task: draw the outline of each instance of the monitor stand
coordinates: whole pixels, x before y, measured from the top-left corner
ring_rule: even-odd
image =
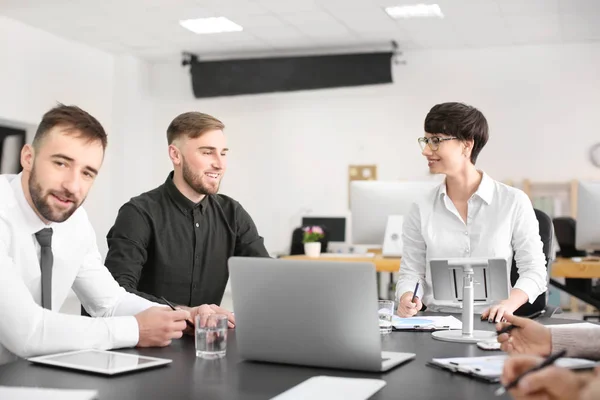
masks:
[[[473,320],[474,316],[473,309],[474,296],[473,275],[474,275],[473,266],[469,264],[463,264],[463,281],[462,324],[462,331],[457,330],[437,331],[432,333],[433,338],[442,341],[465,343],[476,343],[482,341],[488,341],[496,337],[496,332],[492,331],[473,330]]]

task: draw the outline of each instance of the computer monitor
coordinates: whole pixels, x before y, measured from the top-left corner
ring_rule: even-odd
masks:
[[[302,217],[302,226],[320,226],[326,229],[327,233],[327,238],[329,242],[346,242],[346,217],[323,217],[311,216],[309,217]]]
[[[576,248],[584,250],[595,251],[600,251],[600,181],[589,182],[579,182],[578,189],[577,215],[576,230]]]
[[[356,181],[351,183],[351,193],[350,197],[351,205],[352,244],[383,245],[386,226],[389,215],[407,215],[413,203],[430,193],[440,182],[432,181],[389,182],[377,181]]]

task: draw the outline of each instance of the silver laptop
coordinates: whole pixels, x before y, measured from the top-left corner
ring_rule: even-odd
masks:
[[[229,267],[236,324],[237,346],[242,359],[300,365],[368,371],[386,371],[415,357],[415,353],[382,352],[379,326],[375,268],[371,263],[291,260],[233,257],[229,259]]]

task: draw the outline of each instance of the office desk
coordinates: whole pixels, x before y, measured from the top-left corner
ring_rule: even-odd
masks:
[[[587,279],[600,278],[600,260],[584,260],[577,262],[567,258],[557,258],[552,265],[551,278]],[[550,279],[551,284],[561,290],[571,295],[571,310],[574,311],[578,308],[576,298],[594,307],[593,309],[588,306],[587,313],[590,314],[596,309],[600,309],[600,300],[592,297],[587,293],[568,287],[554,279]]]
[[[577,262],[567,258],[557,258],[552,265],[551,277],[577,278],[584,279],[600,278],[600,260],[589,261],[585,260]]]
[[[323,257],[310,257],[303,255],[285,256],[281,257],[282,259],[301,260],[345,262],[369,262],[374,264],[377,272],[385,272],[394,273],[399,271],[401,258],[386,258],[377,253],[374,257],[329,257],[331,256]]]
[[[479,350],[475,345],[451,343],[434,340],[429,332],[393,332],[382,339],[384,350],[418,353],[416,359],[385,373],[368,373],[241,361],[236,346],[235,331],[230,331],[226,358],[214,362],[195,358],[193,339],[189,336],[175,342],[169,347],[158,349],[130,349],[122,351],[173,359],[173,363],[168,366],[114,377],[107,377],[43,366],[34,365],[24,360],[5,365],[0,367],[0,385],[76,389],[98,389],[100,399],[141,399],[251,399],[269,399],[313,376],[325,375],[384,379],[388,384],[371,399],[458,399],[494,399],[493,391],[499,386],[481,382],[424,365],[434,357],[478,356],[502,353]],[[543,318],[539,322],[557,324],[574,322],[570,320]],[[492,330],[494,325],[476,320],[475,329]],[[506,394],[503,399],[509,398]]]

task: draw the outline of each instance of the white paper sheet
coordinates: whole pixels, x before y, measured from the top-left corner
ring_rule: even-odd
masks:
[[[340,400],[367,400],[387,384],[384,380],[376,379],[348,378],[325,376],[318,376],[310,378],[275,397],[271,400],[296,400],[317,399]]]
[[[12,387],[0,386],[0,399],[5,400],[29,400],[33,399],[40,400],[91,400],[97,398],[97,391],[93,390],[83,390],[57,389],[28,387]]]
[[[462,322],[454,316],[418,316],[407,318],[401,318],[394,314],[392,321],[393,326],[397,329],[458,329],[458,330],[462,329]]]
[[[490,378],[499,378],[502,374],[504,363],[508,356],[506,355],[499,355],[495,356],[473,357],[445,358],[435,358],[431,361],[436,364],[451,369],[457,369],[470,372],[474,375]],[[559,367],[574,369],[587,368],[592,368],[597,364],[589,360],[577,358],[560,358],[554,364]]]

